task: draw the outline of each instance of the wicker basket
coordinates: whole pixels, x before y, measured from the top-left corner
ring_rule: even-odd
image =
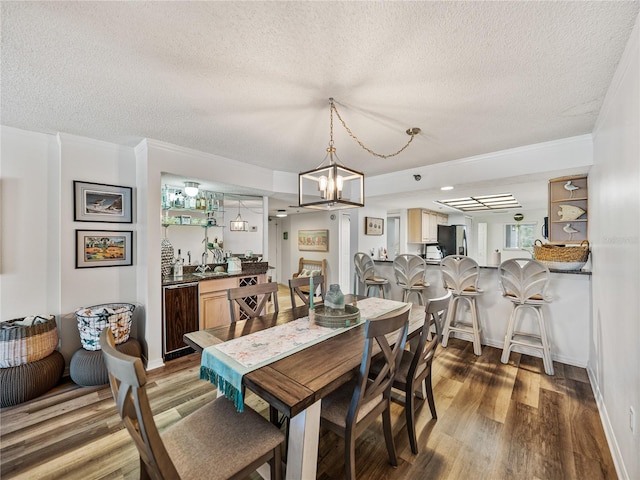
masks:
[[[548,244],[543,244],[538,238],[533,245],[535,259],[548,265],[549,268],[553,268],[569,270],[580,270],[588,260],[589,252],[589,243],[585,240],[578,246],[560,246]]]
[[[100,350],[99,338],[101,331],[108,325],[111,329],[115,338],[115,343],[119,344],[123,343],[129,339],[132,316],[135,306],[131,304],[123,303],[107,304],[97,305],[80,309],[75,312],[78,323],[78,328],[83,348],[92,351]]]
[[[56,349],[59,340],[55,316],[35,316],[30,324],[25,324],[25,318],[11,320],[0,323],[0,368],[16,367],[28,363],[38,361],[48,356]]]

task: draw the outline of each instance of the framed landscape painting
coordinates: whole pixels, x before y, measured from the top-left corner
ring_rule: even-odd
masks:
[[[78,181],[74,181],[74,221],[121,223],[132,223],[132,188],[119,186]]]
[[[133,235],[133,231],[83,230],[76,230],[76,268],[87,268],[102,267],[125,266],[132,265],[132,260],[133,244],[132,246]]]
[[[298,230],[298,251],[311,251],[328,252],[328,230]]]

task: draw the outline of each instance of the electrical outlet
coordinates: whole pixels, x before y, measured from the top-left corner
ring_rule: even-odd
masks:
[[[629,426],[631,431],[634,436],[636,432],[636,426],[635,411],[634,409],[631,405],[629,408]]]

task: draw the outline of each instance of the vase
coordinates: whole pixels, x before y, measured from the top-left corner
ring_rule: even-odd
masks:
[[[328,291],[325,296],[324,303],[325,307],[330,310],[336,310],[344,313],[345,307],[345,300],[344,295],[340,289],[340,284],[331,284]]]
[[[169,239],[165,237],[162,239],[161,246],[161,270],[163,278],[167,278],[171,272],[174,259],[174,248]]]

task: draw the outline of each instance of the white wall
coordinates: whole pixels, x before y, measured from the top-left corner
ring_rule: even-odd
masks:
[[[592,342],[588,368],[620,478],[640,479],[640,349],[638,345],[640,338],[640,296],[637,289],[640,284],[640,157],[639,84],[640,32],[637,22],[606,97],[594,131],[594,165],[589,176],[589,238],[592,250],[593,282],[592,298],[593,304]],[[634,407],[636,414],[636,434],[632,434],[629,424],[629,407]]]

